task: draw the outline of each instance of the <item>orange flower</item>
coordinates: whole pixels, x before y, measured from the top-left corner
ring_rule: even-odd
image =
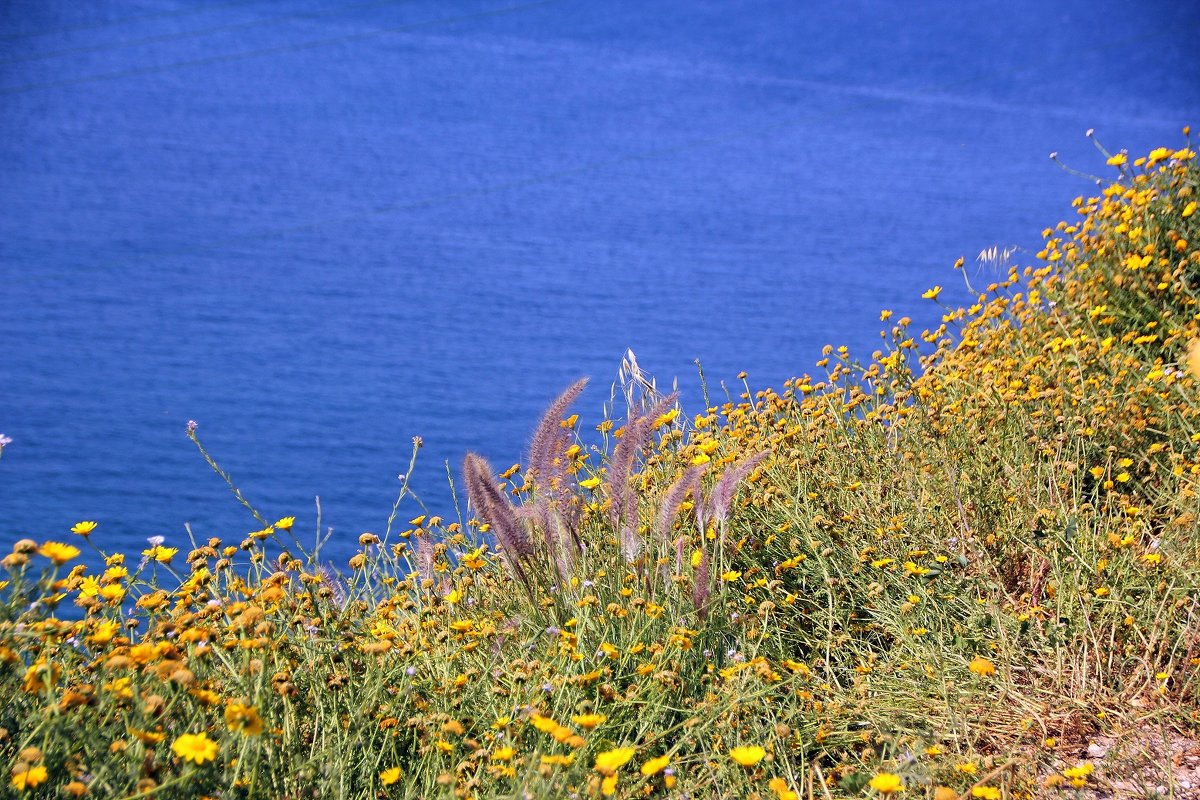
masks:
[[[769,788],[775,793],[777,800],[799,800],[799,794],[791,789],[783,778],[776,777],[771,779],[768,783]]]
[[[49,559],[56,566],[61,565],[79,556],[81,552],[78,548],[63,543],[51,541],[46,541],[38,550],[39,554]]]
[[[989,660],[981,656],[977,656],[968,666],[969,671],[983,677],[987,677],[993,675],[996,671],[995,665]]]
[[[589,730],[594,728],[606,721],[607,719],[606,715],[595,713],[576,715],[572,717],[572,721],[584,728]]]

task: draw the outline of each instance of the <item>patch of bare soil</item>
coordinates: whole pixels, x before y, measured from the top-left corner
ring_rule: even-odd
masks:
[[[1155,800],[1160,797],[1176,800],[1200,800],[1200,739],[1171,728],[1159,728],[1147,725],[1120,736],[1094,735],[1079,754],[1077,762],[1058,765],[1060,770],[1080,765],[1091,764],[1093,772],[1080,796],[1089,800]],[[1076,791],[1066,782],[1059,783],[1062,775],[1047,774],[1043,780],[1044,796],[1069,796]]]

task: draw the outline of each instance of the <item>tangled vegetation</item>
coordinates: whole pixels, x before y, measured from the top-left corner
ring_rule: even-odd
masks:
[[[1196,154],[1187,146],[1107,159],[1120,175],[1097,195],[1075,200],[1076,218],[1046,230],[1037,265],[1009,271],[966,308],[945,308],[940,327],[918,333],[885,310],[885,346],[864,364],[831,346],[811,374],[689,415],[628,368],[623,419],[603,419],[592,434],[569,409],[584,382],[568,388],[537,427],[526,463],[496,474],[480,456],[467,455],[461,477],[473,516],[450,520],[428,514],[359,538],[360,551],[336,572],[299,541],[291,516],[231,540],[194,541],[188,551],[157,542],[140,554],[105,553],[102,572],[77,564],[83,546],[103,547],[103,523],[82,522],[53,541],[17,540],[2,562],[8,578],[0,581],[0,757],[7,771],[0,792],[22,797],[712,797],[801,798],[884,795],[992,799],[1085,791],[1106,781],[1104,767],[1081,761],[1081,747],[1099,733],[1141,740],[1200,725],[1200,537],[1196,536],[1200,466],[1200,345],[1200,236]]]

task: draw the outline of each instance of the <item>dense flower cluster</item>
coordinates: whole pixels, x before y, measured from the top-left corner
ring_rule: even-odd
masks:
[[[1,561],[0,620],[0,755],[8,769],[3,791],[26,797],[489,797],[808,796],[856,795],[1000,798],[1005,793],[1082,788],[1098,776],[1073,756],[1087,735],[1151,715],[1196,723],[1200,662],[1200,540],[1195,536],[1200,468],[1200,224],[1196,154],[1188,147],[1108,159],[1120,177],[1095,197],[1077,199],[1078,219],[1047,229],[1039,264],[998,276],[967,308],[944,307],[941,326],[916,334],[910,319],[883,312],[885,346],[864,364],[843,348],[826,347],[817,368],[776,390],[751,390],[690,416],[627,361],[621,373],[625,412],[586,429],[569,409],[584,384],[579,381],[552,405],[536,431],[528,460],[497,475],[481,457],[468,455],[462,479],[474,516],[452,522],[427,512],[379,533],[363,533],[348,564],[332,565],[298,539],[292,515],[228,540],[153,542],[136,557],[97,550],[100,569],[85,568],[82,547],[102,548],[104,521],[82,521],[58,538],[18,540]]]

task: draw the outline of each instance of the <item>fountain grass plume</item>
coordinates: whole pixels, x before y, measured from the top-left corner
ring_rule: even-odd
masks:
[[[678,393],[674,392],[659,401],[644,415],[637,415],[632,412],[624,431],[614,448],[607,478],[607,494],[611,501],[609,513],[614,525],[633,520],[636,516],[636,495],[629,491],[629,483],[634,473],[634,463],[649,441],[653,428],[654,421],[677,401]]]
[[[611,505],[609,512],[612,522],[620,531],[622,550],[628,560],[633,561],[640,549],[637,531],[637,495],[630,489],[630,481],[634,473],[634,463],[650,441],[656,419],[677,403],[678,393],[674,392],[655,403],[646,415],[631,415],[623,434],[615,446],[608,476],[607,490]]]
[[[534,589],[525,567],[530,566],[534,555],[534,547],[515,510],[497,487],[493,470],[483,457],[475,453],[468,453],[464,459],[463,476],[469,502],[493,533],[503,552],[510,570],[533,597]]]
[[[728,467],[712,489],[708,507],[708,515],[718,524],[724,522],[728,515],[729,510],[738,487],[743,480],[753,472],[754,468],[766,458],[768,454],[765,450],[746,459],[738,465]]]
[[[588,383],[588,378],[581,378],[569,386],[547,409],[536,428],[530,447],[528,462],[534,478],[542,491],[552,491],[557,497],[567,490],[562,485],[565,481],[564,452],[570,444],[570,435],[561,425],[566,410],[573,404]]]
[[[705,470],[704,465],[693,465],[686,470],[669,488],[664,496],[660,507],[655,529],[660,540],[664,542],[669,541],[670,534],[681,505],[688,494],[692,494],[695,505],[700,506],[703,502],[700,480]]]
[[[417,536],[416,553],[417,568],[419,576],[423,583],[427,581],[432,585],[434,577],[435,554],[433,545],[427,537],[423,535]]]
[[[549,547],[555,554],[567,548],[567,541],[559,541],[563,532],[570,536],[572,546],[581,550],[582,544],[578,534],[579,512],[566,467],[568,460],[566,453],[571,444],[571,434],[561,423],[566,412],[589,382],[586,376],[571,384],[550,406],[541,419],[533,436],[528,457],[529,473],[536,490],[534,519],[541,525]]]

